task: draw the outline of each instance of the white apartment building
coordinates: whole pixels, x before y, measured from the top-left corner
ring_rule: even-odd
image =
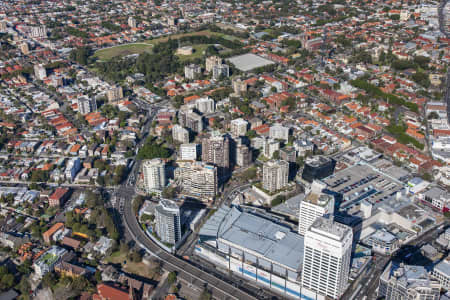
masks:
[[[246,132],[247,134],[248,123],[247,121],[241,118],[239,118],[231,121],[230,125],[230,129],[233,136],[245,136]]]
[[[134,28],[138,27],[137,26],[136,18],[135,20],[131,15],[128,19],[128,23],[129,27]]]
[[[46,274],[53,271],[55,266],[67,252],[65,249],[57,246],[53,246],[43,254],[34,262],[33,267],[35,273],[38,278],[41,278]]]
[[[44,66],[41,64],[37,64],[35,65],[34,66],[34,74],[36,78],[36,79],[41,80],[45,79],[47,76],[46,70]]]
[[[217,80],[221,78],[222,77],[229,77],[229,66],[226,64],[221,64],[219,65],[215,65],[212,70],[213,75],[213,79]]]
[[[217,56],[211,56],[207,58],[206,57],[205,67],[206,65],[206,70],[207,72],[211,72],[215,66],[223,64],[222,63],[222,58],[221,58]]]
[[[269,137],[275,139],[279,139],[287,141],[289,140],[289,128],[287,127],[285,127],[280,124],[276,124],[272,126],[271,126],[269,130]]]
[[[270,192],[274,192],[283,188],[288,185],[289,166],[288,162],[281,160],[270,160],[263,165],[263,188]]]
[[[75,177],[81,168],[81,162],[79,158],[77,157],[72,157],[74,158],[70,158],[70,159],[67,163],[65,171],[65,178],[71,182],[75,179]]]
[[[189,64],[184,67],[185,78],[188,79],[192,80],[196,79],[201,72],[201,68],[199,65],[193,64]]]
[[[176,204],[176,203],[170,200],[162,199],[159,203],[155,208],[156,233],[162,242],[169,243],[174,245],[181,240],[181,233],[180,208]]]
[[[46,26],[40,25],[42,26],[35,26],[31,27],[30,36],[33,38],[37,38],[46,37],[47,35],[47,30]]]
[[[146,192],[160,191],[165,187],[166,183],[166,178],[165,165],[164,161],[158,158],[154,158],[156,159],[148,160],[144,161],[143,166],[144,184]]]
[[[351,227],[336,222],[331,218],[319,217],[305,233],[303,268],[302,271],[302,288],[309,293],[329,297],[333,299],[338,299],[344,292],[347,287],[348,280],[351,261],[351,256],[353,235]]]
[[[118,86],[114,87],[113,87],[106,92],[106,95],[109,102],[114,102],[119,100],[123,98],[123,91],[122,87]]]
[[[204,114],[214,113],[215,111],[215,103],[213,99],[208,97],[204,97],[197,99],[195,102],[195,106],[198,111]]]
[[[80,114],[84,115],[95,111],[97,110],[97,106],[95,98],[90,98],[86,96],[79,96],[77,100],[78,110],[80,113]]]
[[[203,162],[178,162],[179,167],[175,171],[175,178],[181,185],[184,193],[196,198],[203,200],[211,199],[217,194],[218,186],[218,182],[217,167]]]
[[[273,154],[280,149],[280,143],[274,139],[270,138],[267,139],[266,138],[263,144],[263,154],[268,158],[272,158]]]
[[[197,160],[197,158],[199,146],[200,145],[192,143],[190,144],[184,144],[180,145],[179,156],[179,160]]]
[[[183,143],[188,143],[189,141],[189,131],[185,128],[177,124],[172,127],[172,136],[175,141]]]

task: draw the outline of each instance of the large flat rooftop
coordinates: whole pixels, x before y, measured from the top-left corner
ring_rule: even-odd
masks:
[[[303,258],[303,254],[304,240],[303,236],[293,232],[287,227],[252,213],[241,211],[235,207],[231,208],[221,207],[204,225],[199,232],[200,236],[208,235],[212,237],[216,237],[223,243],[239,247],[245,251],[250,251],[276,263],[290,268],[294,270],[300,270]]]
[[[341,209],[346,209],[358,204],[364,200],[372,204],[380,203],[389,199],[406,186],[396,178],[386,173],[382,172],[376,168],[366,164],[358,164],[342,170],[322,180],[327,184],[329,190],[342,194],[343,198],[341,205],[340,204]]]
[[[249,54],[245,54],[229,58],[229,61],[234,64],[237,69],[244,72],[249,71],[256,68],[263,67],[268,65],[275,64],[272,61],[259,56],[254,54],[248,53]]]
[[[282,215],[289,216],[289,217],[294,219],[298,219],[299,214],[300,202],[305,198],[305,194],[299,194],[295,196],[276,206],[271,209],[274,212]]]

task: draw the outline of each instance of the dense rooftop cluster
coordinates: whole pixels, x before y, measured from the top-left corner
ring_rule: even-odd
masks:
[[[175,252],[193,265],[226,259],[225,267],[261,284],[260,278],[249,271],[253,267],[280,277],[278,283],[262,281],[265,292],[246,286],[241,289],[259,299],[281,294],[293,297],[344,297],[361,295],[354,281],[371,262],[371,255],[384,255],[381,261],[428,234],[450,217],[450,96],[448,65],[450,61],[449,6],[435,1],[358,0],[142,1],[43,1],[0,1],[0,245],[0,297],[46,298],[133,299],[189,297],[194,292],[172,272],[168,275],[170,290],[155,288],[163,273],[161,262],[145,253],[141,241],[128,233],[127,206],[138,221],[140,232],[167,252]],[[424,256],[442,261],[431,273],[421,267],[399,264],[412,262],[399,253],[383,272],[378,293],[388,299],[393,291],[392,278],[412,278],[411,272],[420,272],[420,284],[431,281],[433,291],[449,288],[450,270],[442,256],[449,248],[450,234],[446,229],[435,242],[425,238],[420,250]],[[335,232],[323,240],[342,252],[339,271],[351,284],[312,292],[314,280],[306,285],[305,275],[311,248],[321,231]],[[232,268],[233,260],[250,261],[249,269]],[[202,299],[209,299],[214,290],[203,285]],[[319,207],[317,199],[328,200]],[[368,283],[367,292],[376,293]],[[257,253],[254,259],[247,250]]]

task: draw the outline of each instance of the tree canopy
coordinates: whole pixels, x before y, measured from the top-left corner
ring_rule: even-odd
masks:
[[[145,159],[162,158],[166,158],[170,157],[171,153],[169,149],[157,143],[156,139],[154,137],[150,136],[149,136],[146,141],[145,143],[140,149],[137,156],[138,159]]]

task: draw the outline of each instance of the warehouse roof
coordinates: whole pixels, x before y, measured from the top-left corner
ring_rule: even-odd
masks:
[[[246,251],[250,251],[256,253],[265,258],[279,264],[295,270],[300,270],[304,251],[304,240],[303,236],[293,232],[289,228],[274,222],[261,216],[248,212],[242,212],[235,207],[231,208],[221,207],[205,224],[200,231],[200,235],[218,236],[221,241],[225,243],[230,243],[241,248]]]
[[[254,54],[248,53],[249,54],[245,54],[237,56],[232,57],[228,60],[232,63],[240,70],[245,72],[257,68],[269,65],[274,64],[272,61],[259,56]]]

